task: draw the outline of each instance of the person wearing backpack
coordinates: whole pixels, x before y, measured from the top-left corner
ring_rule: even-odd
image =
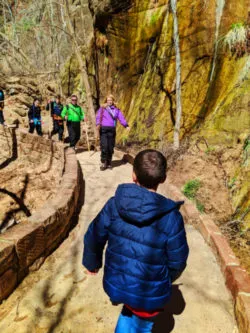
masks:
[[[104,105],[97,111],[96,120],[97,131],[99,132],[100,136],[101,158],[101,163],[100,170],[102,171],[108,168],[112,170],[112,165],[111,163],[114,150],[116,133],[116,129],[117,119],[121,124],[122,126],[129,130],[129,126],[125,118],[120,109],[116,107],[114,96],[112,95],[108,95],[105,100]]]
[[[0,89],[0,124],[6,126],[4,116],[4,93],[2,89]]]
[[[0,102],[3,102],[4,100],[4,93],[2,89],[0,89]]]
[[[5,121],[3,112],[4,110],[4,102],[2,101],[0,101],[0,123],[1,125],[5,125]]]
[[[53,129],[51,133],[50,132],[50,137],[54,136],[53,135],[58,133],[58,137],[59,141],[62,141],[63,139],[64,126],[62,116],[61,118],[61,113],[63,109],[63,106],[61,102],[61,96],[59,95],[57,95],[54,101],[49,100],[45,110],[50,111],[53,122]]]
[[[35,98],[33,104],[30,108],[28,112],[29,126],[29,133],[33,133],[36,128],[37,135],[42,136],[41,115],[41,113],[40,102],[38,98]]]
[[[77,100],[78,100],[76,95],[72,95],[71,98],[71,103],[65,106],[64,106],[63,110],[61,113],[62,120],[63,119],[67,117],[68,129],[69,133],[70,147],[74,148],[76,151],[76,145],[80,138],[80,131],[81,129],[80,122],[84,120],[84,113],[81,107],[77,104]]]

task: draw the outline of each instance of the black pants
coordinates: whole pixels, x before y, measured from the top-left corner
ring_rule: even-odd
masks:
[[[68,124],[69,137],[70,143],[70,147],[75,147],[80,138],[80,122],[75,122],[69,121]]]
[[[0,112],[0,124],[4,124],[5,120],[4,119],[3,111],[1,109]]]
[[[61,142],[62,141],[64,129],[63,121],[57,120],[53,120],[53,129],[51,133],[51,136],[53,136],[53,135],[58,133],[58,138]]]
[[[101,157],[101,162],[104,163],[110,164],[112,159],[112,157],[114,150],[115,143],[116,131],[115,127],[101,127],[100,130],[100,137]]]
[[[37,123],[38,124],[30,123],[29,124],[30,129],[29,127],[29,133],[33,133],[36,128],[36,131],[39,136],[42,136],[42,129],[41,124]]]

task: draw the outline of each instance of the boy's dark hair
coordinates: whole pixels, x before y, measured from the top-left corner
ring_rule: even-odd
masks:
[[[164,182],[166,178],[167,161],[163,154],[158,151],[152,149],[148,149],[142,151],[137,154],[134,160],[133,169],[134,172],[140,185],[149,189],[156,189],[159,184]]]
[[[61,99],[61,95],[56,95],[55,99],[56,98],[57,99]]]

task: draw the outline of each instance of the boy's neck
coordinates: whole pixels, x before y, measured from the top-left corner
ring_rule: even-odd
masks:
[[[153,192],[157,192],[158,185],[155,189],[153,188],[147,188],[143,186],[137,182],[134,183],[137,184],[137,185],[146,189],[149,191]]]
[[[148,189],[149,191],[154,192],[154,193],[157,192],[157,189],[155,190],[155,189]],[[147,189],[147,188],[146,188]]]

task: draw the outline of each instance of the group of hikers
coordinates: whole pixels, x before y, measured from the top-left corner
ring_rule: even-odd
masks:
[[[112,95],[108,95],[105,100],[103,105],[98,110],[96,114],[96,121],[97,131],[100,138],[101,156],[101,164],[100,169],[103,171],[108,168],[112,168],[112,156],[114,151],[117,120],[128,130],[130,130],[128,124],[120,109],[116,106],[114,96]],[[64,125],[64,120],[66,120],[66,125],[68,130],[70,147],[74,148],[76,151],[76,145],[80,138],[81,132],[81,127],[80,122],[84,121],[85,115],[81,107],[77,104],[78,100],[76,95],[71,95],[71,102],[63,107],[60,95],[57,95],[54,101],[49,100],[45,109],[49,111],[53,121],[53,129],[50,134],[50,138],[54,135],[58,133],[58,137],[59,141],[63,141]],[[35,99],[33,104],[30,108],[28,113],[29,121],[29,132],[32,133],[36,130],[38,135],[42,135],[41,118],[41,111],[39,99]]]
[[[53,122],[53,128],[49,135],[51,139],[53,135],[58,134],[59,141],[63,141],[64,125],[64,120],[66,120],[67,127],[69,136],[70,147],[76,149],[76,145],[80,138],[80,122],[84,120],[84,113],[81,107],[77,103],[78,99],[76,95],[71,95],[71,102],[63,107],[61,100],[61,96],[57,95],[54,100],[49,100],[46,106],[46,110],[49,111]],[[28,112],[29,126],[29,133],[33,133],[35,129],[38,135],[42,136],[42,124],[41,113],[40,100],[37,98],[35,98],[33,103]]]
[[[114,95],[108,95],[105,99],[104,103],[98,110],[96,114],[96,120],[97,132],[100,138],[101,158],[101,163],[100,170],[104,171],[104,170],[112,168],[112,158],[114,151],[117,120],[128,130],[130,129],[128,124],[121,110],[116,105]],[[46,106],[46,110],[49,111],[53,122],[53,128],[49,135],[51,139],[53,135],[58,134],[59,141],[63,141],[64,127],[64,121],[66,121],[66,125],[68,132],[68,136],[69,146],[76,150],[76,146],[80,138],[81,132],[81,121],[84,121],[85,115],[83,109],[78,104],[78,99],[76,95],[72,95],[70,99],[70,103],[63,105],[61,101],[61,96],[57,95],[53,100],[49,100]],[[42,121],[40,101],[39,98],[35,98],[28,112],[29,133],[34,133],[35,129],[39,136],[43,136],[42,127]],[[4,99],[4,95],[2,91],[2,101],[1,98],[1,89],[0,91],[0,123],[5,124],[3,115]]]

